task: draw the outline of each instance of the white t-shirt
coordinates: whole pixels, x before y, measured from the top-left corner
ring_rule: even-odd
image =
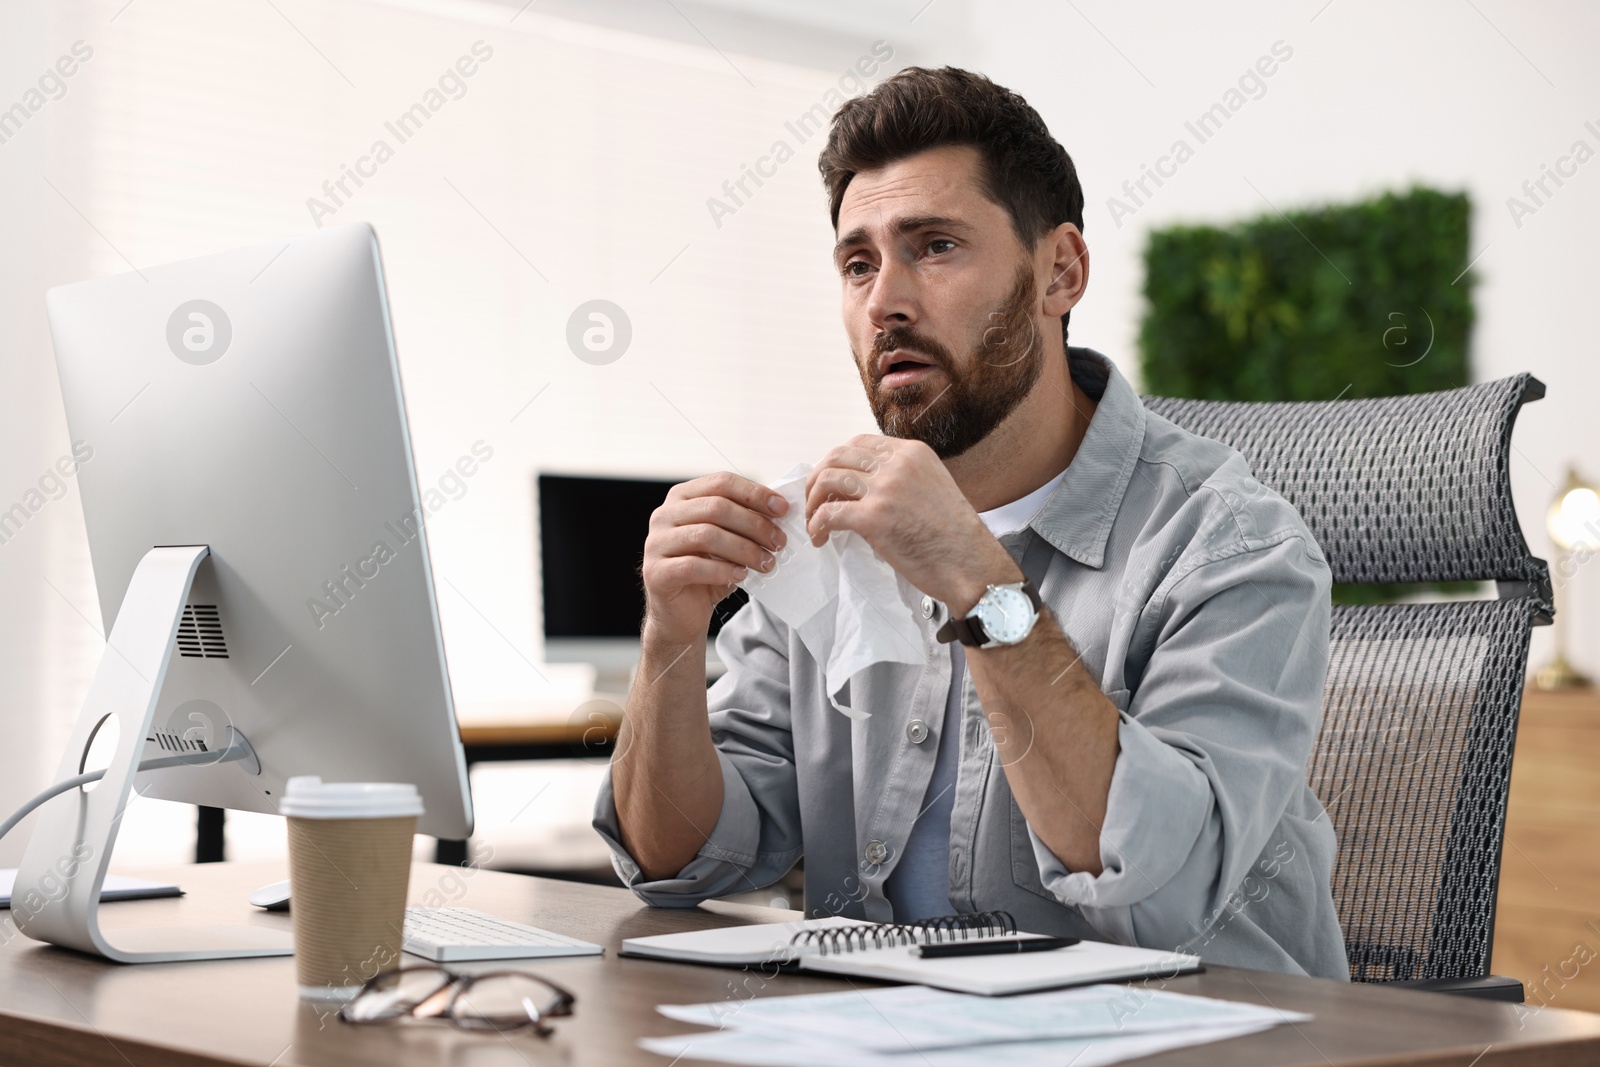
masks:
[[[936,761],[920,813],[907,840],[901,858],[885,884],[885,893],[893,908],[895,922],[949,915],[953,910],[949,903],[949,834],[960,753],[961,700],[965,681],[964,646],[954,641],[949,645],[952,662],[951,679],[942,723],[939,728]],[[1038,489],[1013,502],[979,514],[989,532],[998,537],[1024,528],[1052,495],[1065,476],[1065,470]]]
[[[997,537],[1023,529],[1045,504],[1064,478],[1066,471],[1062,471],[1038,489],[1013,502],[979,514],[980,518],[992,534]]]

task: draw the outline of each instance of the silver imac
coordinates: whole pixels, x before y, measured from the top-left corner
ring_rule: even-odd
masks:
[[[101,730],[117,735],[105,777],[91,789],[72,789],[43,804],[16,881],[16,924],[31,937],[130,962],[288,952],[287,932],[258,925],[187,931],[118,931],[115,945],[100,931],[94,909],[128,793],[272,814],[289,776],[415,783],[425,802],[418,832],[461,839],[472,830],[471,797],[455,718],[376,234],[361,224],[49,290],[47,305],[108,645],[60,768],[59,782],[81,772],[88,746]],[[185,766],[139,771],[141,763],[185,755]]]

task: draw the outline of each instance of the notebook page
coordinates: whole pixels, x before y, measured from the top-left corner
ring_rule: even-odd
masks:
[[[846,926],[872,926],[868,922],[837,916],[820,919],[800,920],[782,923],[758,924],[625,939],[622,943],[620,954],[695,963],[746,965],[784,962],[798,955],[790,944],[792,938],[801,931]]]
[[[916,956],[911,945],[822,956],[807,955],[801,966],[808,971],[864,977],[992,996],[1154,975],[1170,976],[1199,969],[1199,958],[1166,951],[1084,940],[1067,948],[1033,953],[926,959]]]

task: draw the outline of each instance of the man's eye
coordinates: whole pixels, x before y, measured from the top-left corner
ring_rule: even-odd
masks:
[[[948,239],[935,239],[928,244],[928,251],[933,254],[940,254],[952,250],[955,246],[955,241]]]
[[[847,276],[854,277],[861,277],[870,269],[870,265],[861,260],[853,260],[844,265],[843,271]]]

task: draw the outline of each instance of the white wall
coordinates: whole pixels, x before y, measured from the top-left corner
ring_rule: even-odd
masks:
[[[49,137],[49,124],[83,120],[87,96],[78,77],[72,78],[62,99],[52,101],[0,148],[0,350],[0,511],[22,501],[70,448],[43,313],[45,286],[88,274],[90,257],[79,219],[44,180],[80,165],[79,144]],[[98,606],[88,574],[87,546],[75,483],[68,481],[64,495],[47,497],[22,528],[0,543],[0,778],[0,807],[8,812],[51,779],[101,643]],[[0,10],[0,107],[9,107],[75,40],[51,6],[31,3]],[[14,865],[26,839],[28,823],[0,844],[0,865]]]

